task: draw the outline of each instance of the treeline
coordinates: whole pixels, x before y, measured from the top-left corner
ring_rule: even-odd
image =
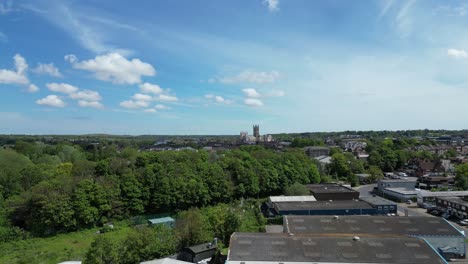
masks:
[[[259,205],[255,200],[247,200],[242,206],[235,204],[220,204],[215,206],[205,207],[200,209],[194,208],[178,213],[175,229],[162,225],[153,227],[141,226],[136,227],[121,241],[117,241],[110,235],[106,234],[98,236],[91,245],[86,254],[84,259],[84,263],[101,263],[130,264],[165,257],[173,254],[185,247],[207,242],[214,242],[214,238],[217,238],[219,249],[229,246],[230,235],[235,231],[254,232],[261,231],[265,224],[265,220],[257,209]]]
[[[14,149],[0,149],[0,241],[26,236],[30,234],[38,236],[55,234],[103,224],[113,220],[125,219],[135,215],[177,211],[221,203],[228,203],[234,200],[251,197],[255,198],[282,193],[290,185],[297,182],[303,184],[320,182],[322,179],[316,165],[300,150],[277,152],[254,146],[220,153],[209,153],[204,151],[160,152],[140,152],[136,149],[128,147],[120,151],[113,145],[95,145],[83,148],[68,144],[48,145],[41,143],[16,142]]]

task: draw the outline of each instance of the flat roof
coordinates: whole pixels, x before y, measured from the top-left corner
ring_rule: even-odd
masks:
[[[173,218],[169,217],[163,217],[161,218],[149,219],[148,221],[152,223],[153,224],[157,224],[170,222],[174,222],[175,220]]]
[[[465,200],[459,197],[441,197],[438,199],[442,200],[447,201],[461,205],[466,206],[468,207],[468,201]]]
[[[275,203],[282,202],[297,202],[312,201],[316,201],[315,197],[311,195],[306,195],[308,196],[270,196],[270,201]]]
[[[308,189],[312,191],[314,193],[338,193],[336,192],[343,193],[356,193],[357,191],[342,185],[332,183],[330,184],[310,184],[306,185]]]
[[[416,182],[417,180],[417,178],[415,177],[402,177],[398,179],[383,179],[378,182],[385,182],[383,183],[390,182],[388,183],[393,182]]]
[[[323,233],[350,234],[356,235],[365,234],[379,235],[386,234],[432,236],[464,236],[455,227],[448,223],[445,219],[425,216],[404,217],[392,216],[299,216],[284,216],[284,225],[289,232],[296,234],[301,233],[314,234]]]
[[[384,205],[382,206],[389,205],[396,205],[395,203],[379,197],[377,196],[363,196],[365,197],[360,197],[359,199],[368,203],[375,206],[380,205]]]
[[[306,210],[322,210],[353,209],[372,209],[373,207],[368,203],[363,201],[355,200],[335,200],[331,201],[326,201],[304,202],[287,202],[275,203],[275,206],[278,210],[283,211]]]
[[[412,237],[361,237],[355,241],[352,236],[348,237],[312,236],[303,236],[283,234],[251,233],[235,233],[231,236],[230,247],[227,262],[285,262],[340,263],[378,263],[415,264],[446,263],[424,240]]]
[[[405,195],[417,195],[418,192],[417,191],[413,189],[401,188],[386,188],[383,190],[386,190],[397,193]]]
[[[427,197],[453,197],[464,196],[468,196],[468,191],[451,191],[433,192],[425,190],[417,190],[418,194],[418,196]]]

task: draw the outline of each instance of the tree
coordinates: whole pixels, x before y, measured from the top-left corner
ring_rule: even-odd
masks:
[[[455,184],[457,187],[463,190],[468,190],[468,164],[461,164],[456,167],[456,171]]]
[[[384,178],[384,175],[380,168],[377,166],[371,165],[373,166],[370,166],[367,173],[369,174],[368,182],[373,183],[379,180]]]
[[[115,264],[119,263],[119,257],[117,249],[117,245],[108,237],[104,235],[99,235],[92,243],[85,256],[83,264]]]
[[[179,247],[181,248],[198,244],[205,242],[211,239],[207,233],[207,229],[202,219],[202,216],[199,209],[195,208],[192,208],[187,211],[180,213],[180,214],[177,220],[175,229],[178,240]]]
[[[296,183],[293,184],[286,188],[285,193],[285,195],[290,196],[297,196],[306,195],[310,195],[310,191],[309,190],[306,186],[296,182]]]

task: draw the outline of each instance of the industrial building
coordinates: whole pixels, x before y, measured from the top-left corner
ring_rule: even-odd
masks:
[[[283,228],[285,233],[299,234],[304,235],[326,234],[343,235],[376,236],[380,237],[385,236],[397,237],[401,236],[416,237],[426,241],[439,253],[448,259],[455,258],[465,258],[466,253],[464,232],[457,229],[443,218],[423,217],[399,217],[377,216],[285,216],[283,222]]]
[[[357,200],[359,197],[359,192],[356,191],[348,187],[333,183],[328,184],[310,184],[305,186],[310,190],[311,194],[315,197],[317,201],[328,201],[333,200],[331,201],[344,200]]]
[[[461,219],[463,219],[468,218],[468,199],[466,198],[454,197],[437,197],[436,200],[436,204],[438,207],[446,209],[447,213],[448,213]]]
[[[387,179],[379,180],[377,184],[377,193],[385,198],[391,199],[399,202],[403,202],[412,199],[416,199],[417,193],[415,188],[417,183],[417,178],[411,177],[407,177],[403,179]]]
[[[364,263],[371,264],[375,263],[418,264],[438,264],[447,263],[425,240],[413,237],[363,237],[344,235],[333,236],[327,235],[301,235],[282,233],[284,234],[254,233],[234,233],[231,237],[229,254],[226,263],[231,264],[283,263]]]
[[[468,198],[468,191],[443,191],[433,192],[425,190],[417,190],[417,202],[419,205],[428,204],[436,204],[436,200],[437,198],[448,197],[455,197]]]
[[[262,204],[261,209],[265,217],[272,217],[280,215],[376,215],[397,214],[397,208],[396,204],[387,201],[378,197],[362,197],[361,199],[353,200],[338,200],[316,201],[313,200],[312,196],[303,196],[303,198],[296,196],[290,200],[286,197],[279,199],[276,197],[271,198],[266,202]]]

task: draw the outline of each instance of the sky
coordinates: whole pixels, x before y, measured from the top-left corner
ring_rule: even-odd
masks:
[[[273,133],[359,130],[448,129],[466,129],[468,108],[468,1],[406,0],[365,0],[361,1],[335,0],[320,1],[300,0],[205,0],[201,1],[165,0],[114,1],[110,0],[0,0],[0,134],[87,134],[96,133],[138,135],[144,134],[197,135],[236,134],[244,130],[251,132],[253,124],[260,124],[260,134]]]

